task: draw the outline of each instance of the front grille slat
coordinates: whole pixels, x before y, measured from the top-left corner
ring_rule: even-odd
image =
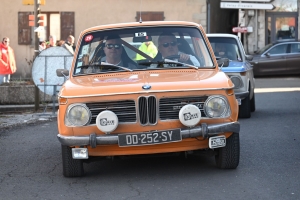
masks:
[[[149,123],[151,124],[155,124],[157,121],[156,102],[156,98],[152,96],[151,95],[148,99],[148,105],[149,119]]]
[[[123,100],[125,101],[105,102],[86,103],[86,105],[89,109],[92,114],[92,118],[90,124],[95,124],[96,122],[97,115],[101,112],[105,110],[109,110],[115,113],[118,117],[119,122],[122,123],[129,123],[136,122],[136,110],[135,101],[131,100]]]
[[[159,104],[159,116],[161,120],[172,120],[179,119],[179,112],[181,108],[185,105],[189,104],[193,104],[197,106],[200,109],[202,117],[206,117],[205,112],[204,114],[203,107],[205,102],[207,98],[207,96],[198,96],[196,97],[184,97],[168,98],[164,98],[160,99]]]
[[[140,123],[143,125],[147,124],[148,120],[147,114],[148,116],[147,107],[147,98],[145,97],[140,97],[139,100],[139,113]]]

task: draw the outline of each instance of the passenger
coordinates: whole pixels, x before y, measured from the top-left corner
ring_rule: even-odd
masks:
[[[158,51],[157,48],[152,41],[145,41],[147,42],[143,42],[141,46],[140,45],[139,50],[145,53],[151,57],[154,58],[157,54]],[[142,56],[143,55],[137,54],[136,56],[136,60],[142,60],[147,59]]]
[[[178,61],[181,62],[194,65],[196,66],[200,66],[200,64],[196,57],[192,55],[189,55],[179,51],[178,49],[178,45],[176,37],[173,34],[169,33],[164,33],[160,35],[158,39],[158,49],[161,54],[163,58],[167,58],[171,56],[179,55]]]

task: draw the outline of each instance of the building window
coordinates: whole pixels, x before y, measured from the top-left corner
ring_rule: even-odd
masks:
[[[41,14],[44,15],[44,30],[39,33],[39,41],[48,40],[50,35],[55,35],[58,41],[59,40],[66,40],[69,34],[74,36],[75,31],[75,27],[74,12],[45,12]],[[34,36],[34,27],[30,27],[28,23],[29,23],[28,16],[34,13],[30,12],[19,12],[18,15],[18,44],[24,45],[28,45],[32,44]]]
[[[30,26],[29,25],[29,15],[31,15],[34,13],[30,12],[19,12],[18,15],[18,44],[23,45],[30,45],[32,41],[32,37],[31,35],[32,31]]]
[[[297,0],[274,0],[272,3],[276,8],[270,12],[297,12]]]

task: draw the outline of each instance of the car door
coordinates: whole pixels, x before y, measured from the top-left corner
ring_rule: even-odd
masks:
[[[296,43],[290,43],[290,49],[289,53],[287,53],[286,59],[287,67],[286,74],[300,74],[300,43],[298,42],[294,42]]]
[[[258,67],[261,75],[279,75],[283,73],[287,70],[286,61],[286,56],[288,48],[288,44],[277,44],[262,54],[260,59],[259,60]]]

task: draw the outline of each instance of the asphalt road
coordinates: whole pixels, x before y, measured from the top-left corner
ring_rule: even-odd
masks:
[[[182,156],[170,157],[135,158],[118,160],[106,160],[85,164],[86,176],[79,178],[63,178],[62,171],[60,144],[56,138],[57,128],[55,120],[37,124],[31,124],[16,128],[0,131],[0,144],[1,150],[0,163],[0,199],[113,199],[128,199],[132,200],[149,199],[170,199],[174,200],[191,199],[240,199],[247,200],[260,199],[264,200],[269,199],[300,199],[300,86],[300,78],[275,78],[269,79],[261,78],[256,80],[256,110],[250,119],[240,119],[241,126],[240,137],[241,149],[240,164],[236,170],[221,170],[215,167],[214,157],[202,156],[191,156],[186,158]]]

